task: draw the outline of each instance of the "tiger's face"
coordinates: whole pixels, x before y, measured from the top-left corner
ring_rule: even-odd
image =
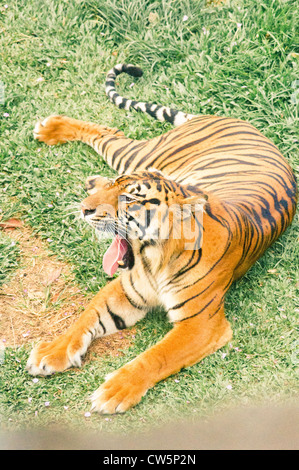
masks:
[[[91,225],[100,233],[113,238],[112,244],[104,255],[103,262],[104,271],[112,276],[118,268],[125,269],[130,269],[134,266],[135,258],[144,248],[151,246],[161,250],[168,248],[171,242],[173,250],[178,249],[187,239],[194,238],[195,243],[200,243],[202,217],[195,217],[195,211],[202,215],[202,208],[205,201],[204,195],[196,193],[192,190],[164,177],[159,171],[141,171],[128,175],[119,176],[114,180],[97,175],[89,177],[86,182],[86,189],[89,196],[81,202],[82,218]]]

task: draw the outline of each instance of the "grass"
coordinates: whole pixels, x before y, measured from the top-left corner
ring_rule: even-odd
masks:
[[[18,265],[19,254],[19,250],[17,244],[8,237],[4,235],[0,231],[0,264],[1,268],[0,275],[0,286],[8,279],[10,275]]]
[[[60,113],[121,128],[129,137],[150,138],[171,128],[143,115],[115,109],[105,96],[103,85],[105,74],[116,63],[126,61],[140,65],[146,74],[131,88],[127,87],[133,80],[122,76],[120,87],[128,96],[181,108],[189,112],[233,116],[250,121],[277,145],[294,168],[298,163],[298,96],[295,81],[298,77],[298,46],[295,42],[298,19],[298,3],[290,0],[237,0],[215,7],[198,0],[170,1],[129,0],[37,1],[8,1],[0,4],[0,80],[5,86],[5,98],[0,105],[0,201],[3,220],[17,213],[48,243],[51,250],[61,259],[69,261],[74,268],[77,282],[89,292],[96,292],[107,281],[100,262],[106,245],[96,241],[87,226],[79,225],[73,208],[84,196],[84,179],[91,174],[112,175],[112,170],[90,149],[79,142],[51,148],[33,141],[32,130],[37,120],[50,114]],[[169,328],[164,312],[155,312],[139,324],[133,346],[118,357],[96,358],[82,367],[33,382],[24,370],[29,350],[25,348],[7,350],[0,371],[2,426],[7,429],[59,424],[111,431],[143,430],[146,425],[158,425],[175,417],[192,416],[196,418],[233,406],[260,401],[277,403],[297,396],[298,267],[298,223],[296,218],[293,225],[244,278],[233,286],[226,300],[226,311],[234,331],[232,343],[198,364],[160,383],[145,396],[141,404],[123,416],[83,416],[89,409],[88,397],[102,382],[107,374],[159,340]],[[15,267],[18,259],[17,246],[9,250],[10,239],[0,239],[0,269],[4,276]]]

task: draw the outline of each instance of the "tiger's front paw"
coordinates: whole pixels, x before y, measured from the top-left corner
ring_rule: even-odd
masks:
[[[43,342],[39,344],[32,350],[27,362],[26,369],[28,373],[35,376],[40,375],[44,376],[50,375],[56,372],[61,372],[73,366],[80,367],[81,363],[82,347],[72,343],[69,337],[60,337],[51,342]]]
[[[103,414],[107,414],[122,413],[128,410],[137,404],[146,393],[149,387],[145,380],[144,380],[137,374],[130,369],[129,365],[127,365],[107,376],[105,382],[95,391],[91,397],[92,405],[92,411],[96,411]]]
[[[39,141],[43,142],[49,145],[55,145],[59,143],[64,143],[70,140],[75,140],[75,130],[72,121],[72,119],[62,115],[53,115],[48,117],[42,121],[37,122],[34,128],[33,133],[34,138]]]

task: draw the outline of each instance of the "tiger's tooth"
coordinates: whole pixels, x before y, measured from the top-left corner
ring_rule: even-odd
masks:
[[[125,265],[124,264],[124,262],[122,261],[118,261],[118,264],[121,266]]]

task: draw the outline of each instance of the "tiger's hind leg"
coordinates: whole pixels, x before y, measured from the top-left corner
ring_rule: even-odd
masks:
[[[55,145],[61,143],[65,143],[69,141],[82,141],[90,146],[100,155],[101,155],[108,164],[110,166],[118,171],[114,157],[129,145],[133,143],[139,144],[140,141],[136,141],[125,137],[123,132],[118,129],[105,126],[89,122],[79,120],[60,115],[54,115],[48,117],[42,121],[39,121],[35,126],[33,133],[35,139],[50,145]]]

